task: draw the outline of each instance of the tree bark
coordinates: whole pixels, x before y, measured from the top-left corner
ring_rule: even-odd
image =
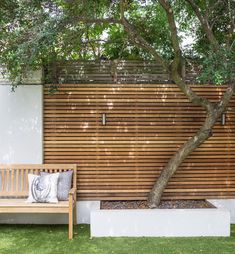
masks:
[[[213,106],[208,112],[205,121],[203,125],[197,133],[187,141],[183,145],[173,156],[162,171],[159,177],[153,187],[149,195],[148,201],[151,208],[157,207],[159,204],[163,193],[169,181],[183,161],[197,148],[203,143],[210,137],[212,136],[212,130],[216,122],[221,115],[225,110],[230,100],[234,93],[235,88],[235,84],[228,85],[228,87],[221,101]]]
[[[185,143],[184,144],[173,156],[162,171],[159,177],[153,187],[149,195],[148,201],[151,208],[157,207],[159,204],[163,193],[169,181],[183,161],[198,147],[203,143],[210,137],[212,136],[212,128],[214,125],[217,119],[216,115],[210,112],[207,116],[204,124],[198,132]]]

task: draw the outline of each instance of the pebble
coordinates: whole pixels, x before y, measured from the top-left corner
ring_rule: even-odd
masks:
[[[158,208],[163,209],[184,209],[203,208],[214,208],[214,206],[205,200],[175,200],[171,201],[161,201],[161,202]],[[149,209],[149,207],[147,201],[102,201],[101,204],[101,209]]]

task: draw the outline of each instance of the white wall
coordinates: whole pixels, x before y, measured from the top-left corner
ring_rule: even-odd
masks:
[[[235,224],[235,199],[208,199],[209,202],[215,206],[219,208],[227,209],[230,213],[231,217],[230,222],[231,224]]]
[[[11,92],[11,85],[0,85],[0,163],[42,163],[43,159],[43,139],[42,135],[43,103],[43,92],[42,85],[24,85],[17,88],[15,92]]]
[[[230,236],[230,214],[228,210],[222,209],[214,209],[208,208],[210,209],[134,209],[112,210],[101,210],[91,211],[91,236],[98,237],[119,237],[123,236],[134,237],[160,237],[164,236],[169,237],[183,237],[206,236]]]

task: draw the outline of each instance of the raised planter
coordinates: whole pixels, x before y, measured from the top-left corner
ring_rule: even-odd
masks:
[[[181,237],[204,236],[230,236],[230,215],[229,211],[225,209],[210,208],[208,209],[134,209],[112,210],[103,210],[91,211],[91,236],[98,237],[117,237],[121,236],[138,237],[148,236],[149,237]]]

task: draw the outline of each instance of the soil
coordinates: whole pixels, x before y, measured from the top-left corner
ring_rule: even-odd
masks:
[[[204,200],[175,200],[173,201],[162,201],[159,206],[158,208],[161,209],[184,209],[203,208],[214,208],[214,206],[208,202]],[[148,201],[102,201],[101,204],[101,209],[149,209],[147,202]]]

